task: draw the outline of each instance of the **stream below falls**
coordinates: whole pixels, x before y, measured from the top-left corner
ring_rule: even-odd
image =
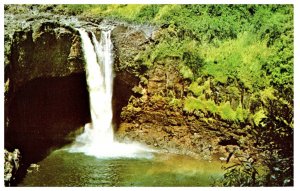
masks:
[[[28,172],[22,181],[18,186],[29,187],[36,186],[40,187],[67,186],[89,187],[104,186],[166,186],[170,187],[175,186],[211,186],[216,179],[221,178],[223,174],[222,165],[220,161],[201,161],[187,156],[164,153],[151,153],[152,157],[136,158],[97,158],[93,156],[88,156],[82,153],[73,153],[69,152],[65,149],[61,149],[53,152],[43,160],[38,163],[39,169],[32,170],[32,172]]]

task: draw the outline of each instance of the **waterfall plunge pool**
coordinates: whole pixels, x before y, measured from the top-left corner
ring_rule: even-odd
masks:
[[[25,177],[18,186],[209,186],[218,178],[222,177],[223,174],[221,161],[201,161],[185,156],[147,151],[140,157],[139,153],[143,148],[132,145],[126,145],[114,142],[113,138],[112,117],[112,105],[111,105],[113,81],[113,45],[110,38],[111,28],[106,28],[101,31],[101,40],[97,41],[95,34],[79,28],[78,30],[82,39],[82,47],[84,51],[87,83],[89,92],[92,123],[86,125],[84,133],[77,137],[75,142],[70,148],[57,150],[53,152],[43,160],[39,162],[40,168],[27,173]]]
[[[61,149],[53,152],[43,160],[38,163],[40,166],[38,170],[34,170],[26,175],[22,181],[18,186],[29,187],[51,187],[55,186],[62,187],[76,186],[77,187],[120,186],[166,186],[170,187],[175,186],[211,186],[214,181],[223,176],[222,163],[216,160],[211,162],[198,160],[187,156],[163,153],[152,153],[152,157],[142,158],[97,158],[92,156],[88,156],[82,153],[73,153],[69,152],[65,149]]]

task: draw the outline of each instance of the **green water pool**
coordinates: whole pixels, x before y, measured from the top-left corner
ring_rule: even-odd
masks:
[[[38,163],[41,167],[37,170],[34,170],[26,175],[22,182],[17,186],[36,186],[40,187],[47,186],[77,186],[82,187],[111,186],[166,186],[170,187],[175,186],[211,186],[214,181],[223,176],[222,165],[219,161],[200,161],[187,156],[162,153],[153,153],[151,158],[111,158],[101,159],[94,157],[85,155],[81,153],[71,153],[63,149],[52,152],[48,157]]]

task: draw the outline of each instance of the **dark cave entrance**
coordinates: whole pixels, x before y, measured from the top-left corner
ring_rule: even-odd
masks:
[[[9,126],[5,130],[5,148],[10,149],[19,148],[21,152],[24,161],[37,162],[47,155],[47,154],[51,149],[60,147],[70,142],[71,140],[66,139],[67,135],[83,126],[85,123],[90,122],[89,99],[89,95],[87,89],[85,73],[81,73],[63,77],[58,77],[40,78],[29,81],[16,92],[13,95],[10,99],[10,103],[8,109]]]

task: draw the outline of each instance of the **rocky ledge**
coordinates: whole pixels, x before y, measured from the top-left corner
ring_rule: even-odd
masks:
[[[151,147],[157,148],[167,152],[182,154],[191,156],[198,159],[211,160],[215,158],[226,158],[234,149],[238,148],[238,141],[227,133],[230,129],[227,124],[216,121],[210,122],[196,115],[187,113],[183,110],[182,101],[186,92],[185,83],[176,66],[176,60],[172,64],[166,65],[162,63],[157,63],[144,73],[147,83],[141,80],[138,85],[133,88],[134,93],[130,98],[128,104],[122,108],[120,124],[116,133],[118,140],[126,142],[134,141],[141,142]],[[218,128],[213,127],[218,123]]]

